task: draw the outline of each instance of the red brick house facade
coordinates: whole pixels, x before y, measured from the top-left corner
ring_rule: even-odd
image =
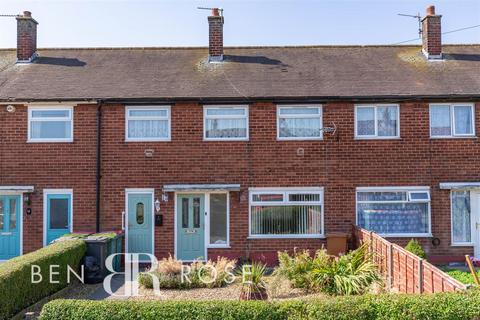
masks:
[[[218,255],[275,261],[277,251],[298,248],[316,249],[325,244],[325,235],[335,232],[350,232],[352,224],[358,224],[384,234],[402,245],[414,236],[422,242],[430,260],[443,262],[463,259],[463,255],[476,253],[478,245],[476,224],[480,219],[480,151],[477,135],[480,130],[480,85],[479,46],[444,46],[439,58],[437,42],[426,39],[433,51],[429,59],[415,46],[260,48],[223,48],[223,41],[214,41],[214,59],[209,62],[208,49],[105,49],[39,50],[33,61],[23,64],[15,63],[15,50],[0,51],[4,63],[0,69],[0,199],[7,203],[5,213],[13,217],[15,205],[22,207],[14,230],[19,232],[19,254],[34,250],[46,244],[55,224],[68,223],[67,231],[90,232],[126,229],[127,251],[141,250],[134,242],[152,243],[151,250],[158,258],[190,250],[197,254],[188,238],[191,233],[210,259]],[[237,121],[234,129],[209,129],[226,132],[240,138],[208,137],[206,126],[222,122],[223,109],[239,111],[226,117]],[[47,140],[55,121],[59,121],[64,141]],[[129,195],[151,195],[151,203],[136,202],[131,206]],[[138,132],[149,135],[166,132],[161,138],[138,139]],[[210,36],[218,29],[217,14],[208,19],[215,24]],[[134,234],[135,223],[152,229],[140,229]],[[210,123],[208,108],[212,108],[212,117],[221,117]],[[298,108],[309,114],[298,120]],[[437,16],[431,10],[424,23]],[[145,118],[149,110],[156,110],[153,117]],[[9,196],[21,196],[16,205]],[[50,121],[45,128],[35,121]],[[71,217],[56,217],[57,210]],[[385,109],[389,112],[386,119],[380,118]],[[161,216],[162,221],[155,224],[155,216]],[[58,109],[64,110],[58,114],[47,112]],[[30,59],[16,56],[19,62]],[[19,22],[30,19],[28,13]],[[320,129],[335,128],[334,132]]]

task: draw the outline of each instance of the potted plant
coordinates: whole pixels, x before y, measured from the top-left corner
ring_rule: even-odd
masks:
[[[255,262],[249,265],[244,265],[240,271],[242,278],[242,287],[240,296],[240,300],[267,300],[268,296],[266,286],[263,280],[266,270],[266,265],[261,263]]]

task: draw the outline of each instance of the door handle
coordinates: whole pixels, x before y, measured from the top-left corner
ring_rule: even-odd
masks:
[[[480,223],[478,222],[476,222],[476,228],[477,230],[480,229]]]

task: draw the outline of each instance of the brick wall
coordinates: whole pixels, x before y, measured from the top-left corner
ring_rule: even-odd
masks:
[[[355,222],[355,188],[362,186],[431,186],[432,233],[441,240],[440,246],[434,247],[429,238],[421,240],[432,259],[458,258],[467,253],[472,254],[472,247],[450,247],[450,192],[438,188],[439,182],[480,181],[480,162],[472,160],[480,158],[480,150],[477,138],[457,139],[429,139],[428,103],[420,102],[402,103],[400,115],[401,140],[354,140],[354,106],[351,102],[326,103],[323,107],[324,126],[334,121],[338,128],[336,136],[325,134],[323,141],[276,141],[276,106],[271,103],[257,103],[250,105],[250,140],[233,142],[203,141],[203,106],[192,103],[180,103],[172,106],[172,140],[168,142],[125,142],[125,110],[123,105],[107,105],[103,107],[102,152],[102,183],[101,192],[102,230],[120,229],[121,225],[121,214],[125,209],[125,188],[155,188],[155,197],[159,198],[164,184],[199,183],[239,183],[242,191],[230,193],[230,249],[209,249],[210,256],[219,254],[240,257],[248,255],[269,260],[274,259],[277,250],[293,249],[293,247],[315,249],[325,242],[319,239],[287,240],[256,239],[248,241],[248,187],[325,186],[325,232],[350,231],[351,224]],[[19,107],[15,113],[10,114],[1,109],[1,185],[16,184],[34,184],[37,190],[32,199],[33,216],[25,216],[25,248],[30,250],[41,245],[42,188],[74,188],[74,227],[76,231],[95,229],[95,121],[96,107],[91,105],[75,107],[74,144],[26,144],[26,107]],[[174,252],[174,193],[169,193],[169,201],[161,204],[161,212],[164,216],[163,226],[155,227],[155,253],[161,257]],[[154,149],[152,158],[145,156],[144,149]],[[477,103],[476,124],[480,123],[480,111]],[[409,239],[392,239],[403,246]],[[298,155],[297,148],[303,148],[303,155]]]
[[[91,105],[79,105],[74,108],[74,143],[26,143],[27,137],[27,107],[16,105],[16,111],[12,113],[7,113],[4,106],[0,106],[0,185],[31,185],[35,186],[35,191],[31,196],[32,215],[23,215],[24,232],[23,247],[25,253],[40,248],[43,244],[43,189],[58,188],[73,188],[73,227],[75,231],[95,231],[95,179],[96,157],[96,107]]]

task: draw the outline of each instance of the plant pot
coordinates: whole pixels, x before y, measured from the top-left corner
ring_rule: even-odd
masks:
[[[257,288],[253,289],[248,287],[246,288],[242,288],[242,290],[240,296],[240,300],[267,300],[268,298],[267,290],[264,288]]]

